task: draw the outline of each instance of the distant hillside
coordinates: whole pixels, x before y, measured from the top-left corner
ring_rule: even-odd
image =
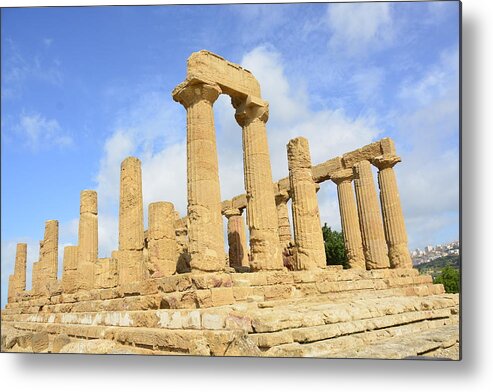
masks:
[[[446,256],[440,257],[436,259],[429,262],[420,264],[415,266],[421,273],[425,273],[433,275],[434,277],[441,272],[444,267],[449,266],[460,270],[460,257],[457,255],[448,255]]]

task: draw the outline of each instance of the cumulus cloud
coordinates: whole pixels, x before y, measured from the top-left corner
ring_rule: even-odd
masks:
[[[329,4],[327,10],[327,24],[332,34],[329,43],[332,48],[339,50],[352,55],[370,51],[388,44],[393,40],[392,16],[391,5],[387,3],[358,3],[344,4]]]

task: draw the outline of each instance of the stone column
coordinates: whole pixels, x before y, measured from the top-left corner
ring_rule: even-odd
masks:
[[[236,109],[235,117],[242,129],[242,136],[244,155],[244,178],[247,202],[247,222],[250,232],[250,246],[251,258],[250,265],[253,271],[283,269],[282,253],[279,240],[277,211],[275,201],[269,150],[266,129],[266,123],[268,119],[268,102],[258,100],[255,102],[250,96],[245,99],[232,98],[233,105]]]
[[[404,218],[401,206],[396,177],[392,166],[401,161],[400,157],[393,155],[383,155],[373,159],[372,162],[379,170],[378,175],[378,181],[380,189],[380,196],[385,234],[388,248],[388,252],[391,268],[413,268],[412,261],[408,247],[408,242]]]
[[[57,282],[58,264],[58,221],[54,220],[49,220],[45,222],[44,240],[40,241],[39,260],[33,264],[32,277],[32,290],[35,295],[48,295],[51,288],[54,288]]]
[[[113,253],[114,257],[117,261],[120,285],[130,283],[142,281],[146,277],[143,253],[144,243],[144,237],[142,185],[141,162],[135,157],[128,157],[121,163],[120,194],[119,221],[119,250]]]
[[[12,302],[15,296],[25,291],[26,285],[26,275],[27,253],[27,243],[18,243],[16,247],[16,253],[14,269],[14,273],[9,277],[8,296],[8,302]]]
[[[317,198],[316,191],[316,185],[312,178],[310,153],[307,139],[300,137],[289,141],[287,148],[290,186],[292,198],[292,206],[295,248],[296,254],[296,268],[302,270],[324,268],[326,264],[325,250]]]
[[[148,217],[149,221],[148,228],[148,238],[149,260],[148,269],[151,277],[157,277],[170,276],[176,273],[178,257],[178,251],[175,230],[175,223],[176,217],[173,203],[168,202],[156,202],[149,205]]]
[[[231,267],[245,267],[249,266],[248,254],[244,221],[242,215],[241,209],[231,208],[223,211],[228,221],[227,229],[229,250],[229,263]]]
[[[287,248],[292,240],[291,232],[291,228],[289,220],[289,215],[288,208],[287,204],[289,200],[289,195],[287,191],[282,191],[277,194],[275,198],[278,218],[278,227],[280,244],[283,251]]]
[[[177,244],[177,273],[183,273],[190,272],[190,256],[189,252],[188,229],[188,221],[187,217],[179,219],[177,218],[175,222],[175,232]]]
[[[205,271],[210,272],[224,270],[225,266],[225,259],[223,225],[221,210],[221,202],[214,118],[212,106],[222,91],[217,85],[205,83],[192,79],[181,84],[173,91],[173,99],[183,105],[187,111],[187,165],[188,225],[189,248],[192,271]]]
[[[389,262],[381,214],[371,168],[371,164],[367,161],[360,161],[353,167],[355,189],[357,202],[358,213],[362,237],[363,247],[367,269],[376,269],[389,268]]]
[[[98,257],[98,219],[97,192],[93,190],[83,190],[80,194],[80,213],[78,239],[77,256],[77,268],[79,272],[79,276],[81,288],[88,290],[95,287],[95,267]]]
[[[43,268],[45,272],[45,277],[47,281],[52,282],[57,281],[58,267],[58,248],[59,228],[59,224],[57,220],[48,220],[45,224],[44,240],[40,244],[40,259],[43,264]]]
[[[78,272],[78,246],[67,246],[64,248],[63,263],[62,286],[62,291],[65,293],[73,293],[79,289],[81,284]]]
[[[347,260],[350,268],[362,269],[366,269],[365,260],[363,249],[361,233],[355,197],[352,186],[353,174],[353,169],[345,169],[332,174],[330,178],[337,186],[337,190],[340,212],[341,224]]]

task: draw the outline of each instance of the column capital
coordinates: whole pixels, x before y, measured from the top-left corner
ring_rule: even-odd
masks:
[[[256,97],[250,96],[250,95],[245,98],[232,97],[231,101],[233,106],[236,110],[235,117],[239,125],[243,127],[256,120],[259,120],[265,123],[268,121],[269,113],[269,106],[268,102]]]
[[[203,100],[207,101],[212,104],[215,102],[222,91],[218,85],[214,83],[202,81],[198,79],[190,79],[181,83],[173,90],[172,95],[173,99],[181,104],[186,108],[187,108]]]
[[[353,169],[342,169],[330,175],[330,179],[336,184],[338,185],[344,182],[351,182],[354,178],[354,176]]]
[[[282,190],[275,194],[275,197],[276,205],[278,205],[282,203],[285,204],[290,200],[291,196],[288,190]]]
[[[376,157],[371,160],[371,163],[375,166],[380,170],[381,170],[388,168],[392,168],[396,163],[401,162],[401,158],[399,156],[391,154],[385,154]]]
[[[222,214],[228,219],[234,216],[241,216],[242,214],[242,210],[238,208],[234,208],[230,207],[232,208],[227,208],[222,210]]]

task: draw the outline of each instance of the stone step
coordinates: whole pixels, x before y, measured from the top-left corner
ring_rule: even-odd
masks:
[[[410,285],[418,285],[432,282],[430,275],[420,275],[416,269],[363,270],[342,270],[335,268],[330,268],[325,270],[313,271],[277,271],[229,274],[181,274],[163,278],[149,279],[143,282],[124,285],[123,287],[81,291],[73,294],[57,293],[49,297],[32,298],[27,291],[20,301],[6,304],[6,310],[30,307],[42,307],[60,304],[77,303],[137,296],[141,297],[168,294],[170,302],[186,300],[183,296],[187,293],[190,300],[199,302],[200,307],[219,306],[214,302],[214,297],[221,297],[218,301],[243,301],[249,296],[264,296],[264,300],[286,298],[292,295],[304,296],[316,293],[325,293],[351,290],[374,289],[382,289]],[[197,293],[194,298],[190,293]]]
[[[354,358],[370,358],[393,359],[401,359],[418,356],[439,349],[445,349],[453,346],[459,342],[459,330],[457,325],[446,325],[446,326],[435,328],[415,334],[410,335],[398,336],[380,341],[375,342],[367,346],[341,352],[336,354],[337,357]]]
[[[252,320],[253,330],[258,333],[267,332],[274,332],[292,328],[309,327],[340,322],[344,322],[367,318],[378,317],[408,312],[450,308],[456,307],[458,298],[440,295],[425,297],[395,297],[361,300],[338,304],[321,304],[309,306],[298,305],[289,307],[260,309],[249,313]]]
[[[152,328],[120,327],[114,327],[72,324],[61,324],[55,323],[51,324],[22,322],[6,323],[18,330],[37,332],[45,331],[53,335],[65,334],[71,338],[84,339],[101,339],[118,342],[118,343],[151,350],[157,353],[166,354],[174,353],[196,355],[217,355],[221,356],[228,355],[227,350],[234,342],[245,339],[245,333],[241,331],[227,330],[218,331]]]
[[[443,293],[443,286],[427,282],[431,277],[420,275],[411,278],[425,283],[415,283],[410,286],[402,286],[401,281],[396,282],[397,287],[388,287],[383,280],[346,282],[341,286],[342,281],[333,283],[332,290],[342,290],[338,292],[326,291],[330,288],[326,284],[322,290],[315,293],[303,292],[293,286],[281,284],[261,287],[244,287],[216,288],[193,291],[188,290],[180,292],[132,296],[120,298],[100,300],[89,299],[73,302],[30,306],[29,302],[16,304],[2,311],[2,315],[27,313],[34,314],[45,312],[52,313],[67,313],[101,311],[161,309],[181,309],[208,308],[248,302],[259,302],[260,307],[271,307],[291,301],[339,301],[370,296],[405,295],[415,296],[416,295],[423,296]]]
[[[271,333],[266,333],[252,334],[251,337],[261,349],[268,349],[277,345],[286,344],[295,342],[302,343],[307,343],[324,340],[357,333],[362,332],[386,328],[398,325],[402,325],[424,320],[441,319],[450,318],[453,309],[442,309],[410,312],[393,315],[350,321],[311,327],[304,327]]]
[[[421,342],[420,334],[424,337],[436,336],[441,338],[433,343],[429,343],[425,350],[432,350],[453,339],[458,338],[459,320],[458,315],[445,319],[427,320],[376,330],[358,333],[352,335],[344,336],[303,344],[298,342],[279,345],[271,348],[263,353],[264,356],[275,357],[307,357],[330,358],[351,358],[355,357],[367,347],[373,344],[375,345],[380,344],[385,345],[385,342],[396,343],[400,341],[405,342],[410,345],[411,350],[404,351],[403,354],[399,354],[400,347],[389,345],[385,357],[405,357],[425,352],[420,350],[424,345],[414,353],[410,353],[416,348],[413,344],[414,339]],[[397,352],[392,352],[391,347],[395,347]],[[393,338],[396,340],[388,341]]]

